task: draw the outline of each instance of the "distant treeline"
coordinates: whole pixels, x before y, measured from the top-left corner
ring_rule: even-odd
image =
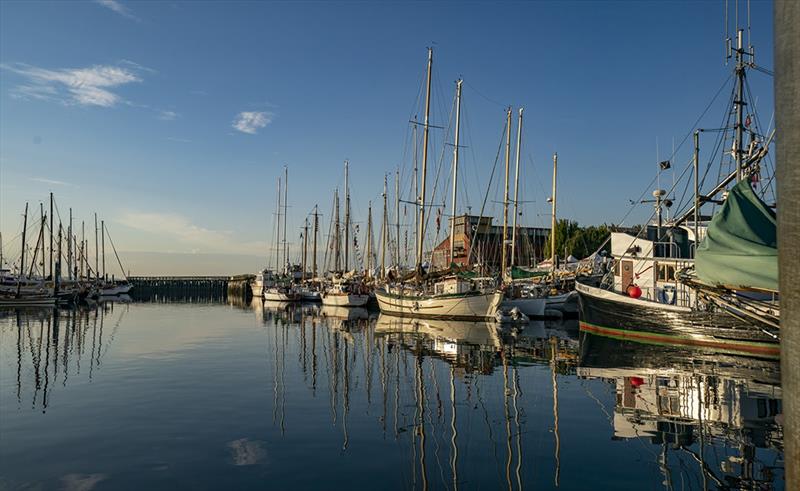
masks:
[[[579,259],[587,257],[599,249],[609,237],[611,232],[619,230],[619,228],[612,225],[605,224],[597,226],[580,227],[577,221],[562,219],[557,222],[556,231],[556,250],[559,257],[564,256],[566,247],[566,256],[571,255]],[[550,241],[548,240],[545,247],[544,257],[548,258],[552,256],[550,248]],[[606,243],[602,249],[610,253],[610,243]]]

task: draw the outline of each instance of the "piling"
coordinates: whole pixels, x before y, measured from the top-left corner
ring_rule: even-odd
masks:
[[[800,287],[800,262],[796,256],[800,246],[800,150],[800,91],[800,3],[795,0],[776,0],[774,4],[775,45],[775,98],[777,135],[776,142],[777,155],[778,235],[781,317],[781,363],[784,423],[785,467],[786,489],[800,489]]]

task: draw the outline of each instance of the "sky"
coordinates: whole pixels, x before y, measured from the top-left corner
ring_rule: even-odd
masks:
[[[485,214],[501,217],[503,153],[489,183],[503,137],[506,106],[514,107],[514,138],[517,109],[524,106],[520,179],[521,224],[548,226],[552,155],[558,153],[558,215],[583,224],[619,223],[676,146],[673,169],[679,173],[691,155],[690,141],[679,145],[732,71],[724,62],[724,1],[658,2],[189,2],[104,0],[76,2],[0,2],[0,224],[6,257],[17,257],[25,201],[36,209],[53,192],[63,221],[71,207],[77,223],[85,219],[90,238],[95,211],[103,219],[124,263],[133,274],[234,274],[263,267],[274,238],[275,189],[286,165],[289,171],[288,240],[296,257],[303,220],[319,204],[324,242],[330,220],[333,189],[344,187],[343,161],[349,160],[353,218],[363,235],[370,201],[375,223],[380,223],[384,174],[389,173],[389,207],[393,215],[394,174],[399,168],[402,199],[411,199],[412,117],[422,115],[427,47],[434,47],[429,188],[432,214],[449,214],[455,80],[464,78],[457,211],[477,213],[485,201]],[[751,6],[752,40],[760,67],[772,68],[772,2],[754,1]],[[763,121],[770,120],[773,110],[771,77],[754,71],[750,81]],[[728,94],[722,94],[698,125],[717,128]],[[640,205],[624,224],[642,223],[652,211]],[[411,209],[402,205],[403,231],[409,229]],[[445,236],[430,223],[429,245]]]

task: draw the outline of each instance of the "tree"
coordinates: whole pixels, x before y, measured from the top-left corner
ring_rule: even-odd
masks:
[[[596,251],[608,238],[610,234],[610,227],[604,224],[599,226],[580,227],[576,221],[572,221],[565,219],[557,221],[556,228],[556,250],[559,257],[563,255],[566,246],[566,254],[576,256],[578,259],[587,257]],[[544,256],[548,258],[552,256],[550,249],[550,241],[548,240],[545,247]],[[609,250],[608,243],[603,248]]]

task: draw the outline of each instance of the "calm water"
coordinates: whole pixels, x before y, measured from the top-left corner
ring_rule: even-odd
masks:
[[[694,489],[747,486],[783,489],[780,376],[776,362],[730,358],[580,337],[575,323],[533,324],[517,332],[482,323],[406,322],[366,312],[263,304],[232,305],[210,301],[197,303],[107,303],[96,309],[52,312],[0,312],[0,489],[192,489],[291,488],[406,489]]]

